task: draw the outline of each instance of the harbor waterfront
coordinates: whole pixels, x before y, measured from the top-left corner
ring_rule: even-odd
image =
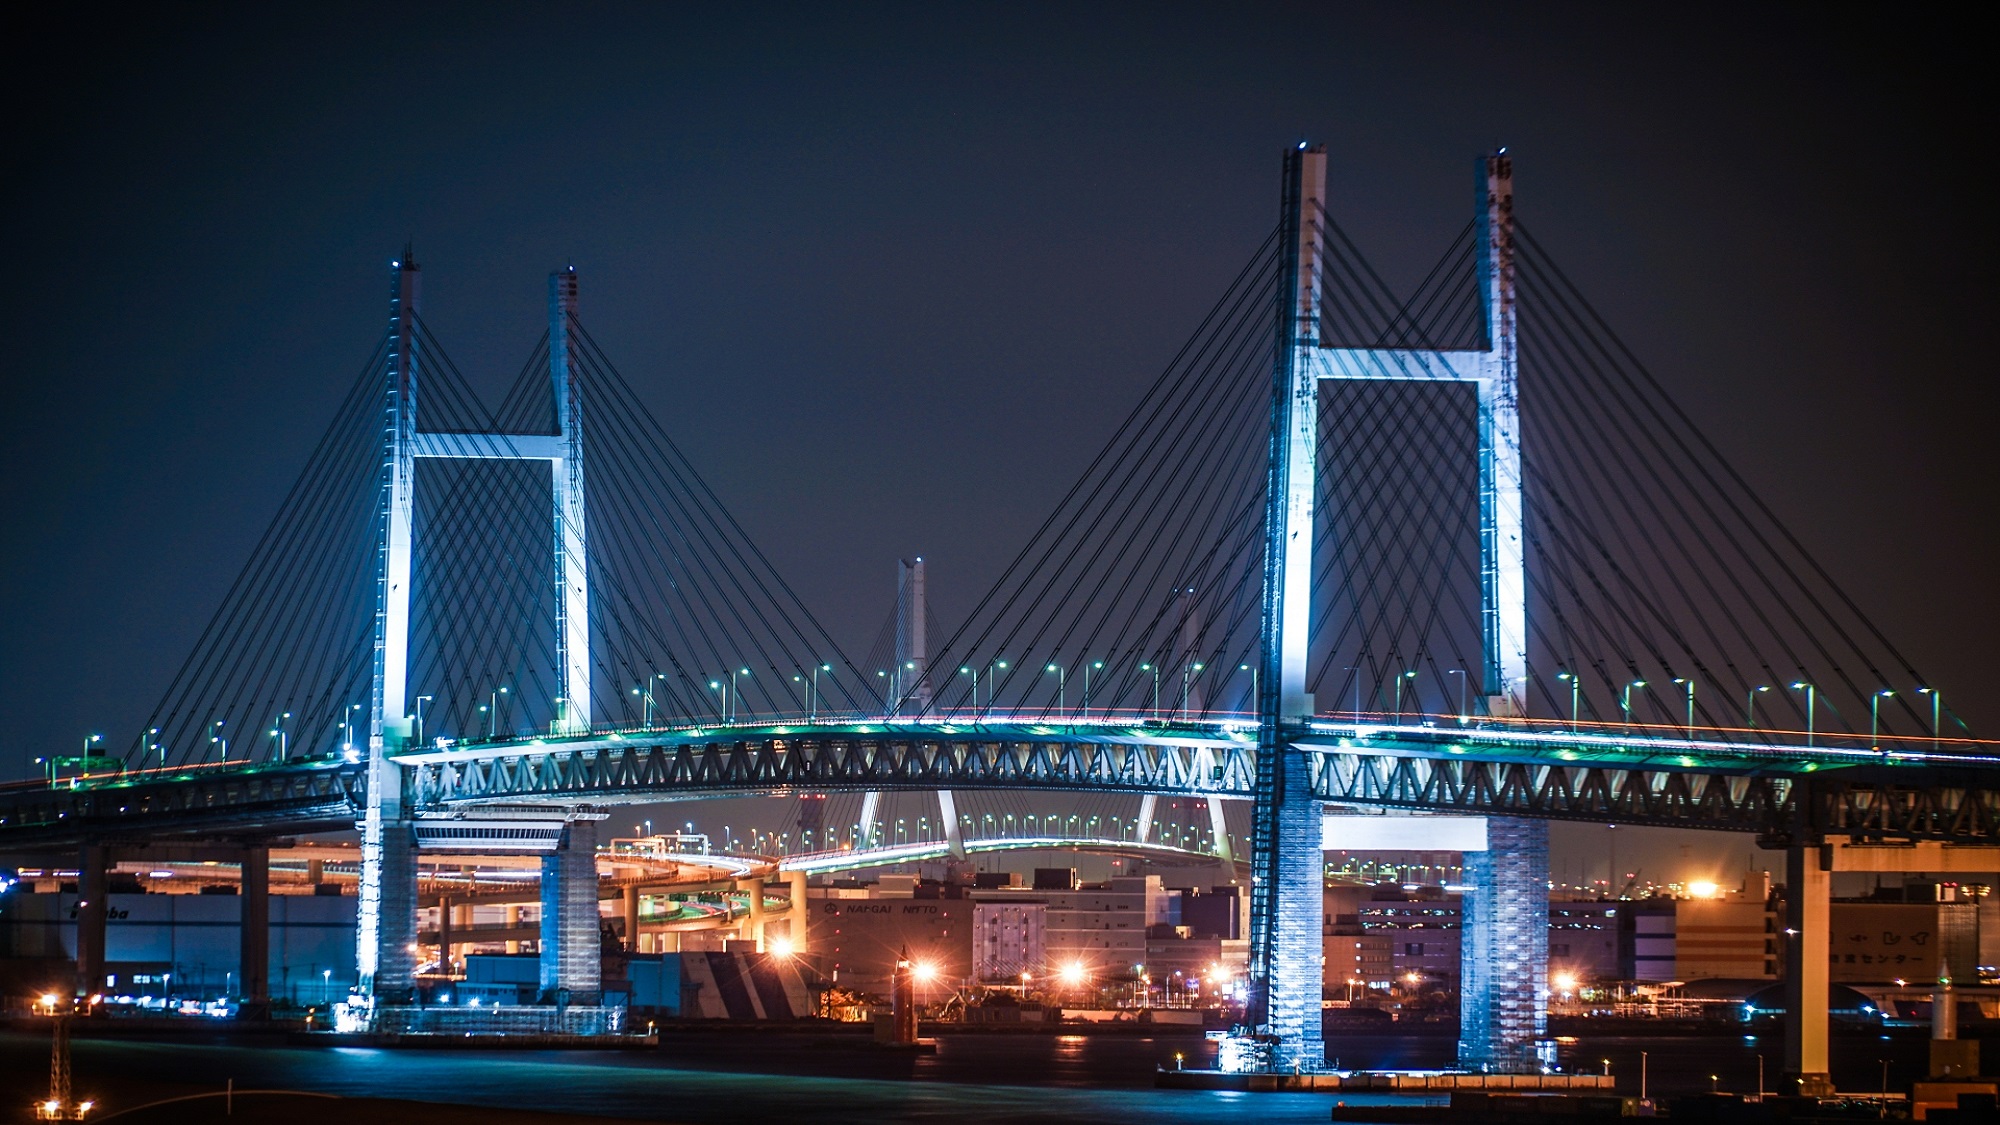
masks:
[[[1212,1066],[1212,1046],[1199,1035],[941,1034],[934,1055],[907,1055],[875,1049],[861,1036],[783,1031],[702,1032],[664,1034],[657,1051],[431,1050],[276,1045],[277,1036],[197,1033],[170,1038],[76,1038],[72,1048],[76,1091],[98,1096],[104,1114],[169,1097],[251,1085],[363,1098],[403,1098],[566,1114],[695,1123],[806,1118],[818,1123],[945,1120],[971,1125],[986,1122],[1324,1122],[1337,1101],[1353,1106],[1422,1104],[1422,1099],[1365,1094],[1182,1091],[1153,1089],[1158,1068]],[[1761,1054],[1768,1082],[1775,1080],[1782,1047],[1768,1038],[1658,1035],[1580,1039],[1562,1046],[1575,1062],[1608,1060],[1620,1094],[1637,1095],[1643,1051],[1649,1094],[1657,1098],[1721,1091],[1754,1093]],[[1350,1067],[1413,1068],[1449,1065],[1456,1041],[1448,1034],[1328,1035],[1329,1053]],[[1883,1073],[1892,1092],[1925,1074],[1926,1041],[1921,1034],[1835,1036],[1834,1063],[1844,1074]],[[47,1064],[47,1035],[17,1027],[0,1035],[0,1072],[37,1074]]]
[[[10,384],[0,772],[0,1119],[151,1125],[839,1125],[843,1122],[1439,1125],[2000,1120],[2000,491],[1990,465],[2000,370],[1982,329],[1999,294],[1984,57],[1959,21],[1924,8],[1713,7],[1682,16],[1608,5],[260,5],[38,6],[15,34]]]

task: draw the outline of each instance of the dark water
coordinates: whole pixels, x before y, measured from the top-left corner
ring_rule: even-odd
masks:
[[[668,1037],[658,1051],[451,1051],[269,1046],[242,1039],[151,1041],[78,1038],[72,1051],[78,1089],[101,1093],[108,1111],[167,1093],[220,1087],[224,1084],[440,1101],[692,1123],[793,1119],[824,1123],[903,1121],[998,1122],[1325,1122],[1334,1094],[1243,1094],[1154,1090],[1153,1071],[1182,1054],[1188,1067],[1209,1064],[1208,1043],[1196,1036],[943,1035],[936,1056],[909,1056],[876,1050],[860,1038],[719,1032]],[[1646,1053],[1650,1094],[1659,1096],[1710,1089],[1752,1091],[1760,1054],[1775,1085],[1783,1050],[1775,1039],[1711,1036],[1588,1039],[1565,1047],[1570,1067],[1597,1069],[1608,1057],[1622,1093],[1637,1093],[1641,1051]],[[1844,1088],[1869,1091],[1881,1082],[1879,1060],[1888,1060],[1891,1089],[1920,1075],[1928,1049],[1921,1034],[1896,1038],[1836,1037],[1835,1080]],[[1448,1063],[1454,1045],[1446,1036],[1334,1036],[1328,1054],[1346,1066],[1425,1067]],[[47,1038],[0,1034],[0,1073],[38,1078],[46,1072]],[[1350,1106],[1389,1100],[1343,1095]]]

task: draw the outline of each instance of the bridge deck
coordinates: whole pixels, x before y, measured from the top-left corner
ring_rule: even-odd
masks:
[[[1865,747],[1739,740],[1733,734],[1604,728],[1568,729],[1561,724],[1364,716],[1316,721],[1293,742],[1313,758],[1315,786],[1323,800],[1358,805],[1750,831],[1785,840],[1836,834],[1978,843],[2000,840],[2000,754],[1992,744],[1958,740]],[[898,719],[750,723],[439,743],[392,756],[404,769],[407,800],[422,815],[486,805],[606,805],[808,791],[976,789],[1151,793],[1246,798],[1254,792],[1255,725],[1235,715],[1191,721],[1116,717],[1065,721],[920,722]],[[0,848],[132,835],[277,834],[348,828],[362,806],[366,766],[342,759],[274,764],[234,764],[0,786]]]

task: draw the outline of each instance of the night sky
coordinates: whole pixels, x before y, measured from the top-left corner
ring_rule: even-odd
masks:
[[[1411,285],[1470,216],[1472,157],[1499,143],[1515,153],[1519,213],[1718,445],[1980,735],[2000,725],[1996,528],[1992,77],[1974,30],[1903,6],[1859,16],[1818,6],[1605,10],[1581,6],[872,6],[511,6],[108,6],[7,18],[6,281],[4,630],[0,632],[0,776],[29,776],[34,755],[72,752],[89,731],[126,743],[210,615],[384,327],[389,260],[411,239],[425,268],[425,315],[463,369],[496,398],[543,330],[546,272],[575,262],[586,321],[779,569],[852,654],[864,652],[892,606],[895,558],[926,555],[935,612],[951,625],[998,573],[1275,222],[1281,150],[1303,138],[1328,145],[1333,211],[1394,286]]]

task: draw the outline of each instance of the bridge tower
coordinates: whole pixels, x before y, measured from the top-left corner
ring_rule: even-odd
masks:
[[[426,433],[421,430],[420,268],[408,252],[392,265],[391,313],[383,426],[383,476],[377,522],[379,553],[366,811],[363,818],[357,962],[361,991],[383,1003],[401,1003],[412,997],[415,985],[416,842],[413,825],[402,806],[401,779],[392,755],[406,748],[412,733],[408,693],[412,576],[418,529],[414,517],[415,467],[424,458],[547,461],[552,471],[552,550],[560,696],[553,726],[557,733],[588,731],[591,722],[590,611],[584,464],[584,411],[571,358],[571,324],[577,308],[577,276],[573,266],[551,273],[549,280],[549,367],[555,434]]]
[[[928,669],[928,610],[924,558],[897,560],[897,595],[893,633],[894,676],[890,688],[892,710],[909,709],[912,714],[925,714],[932,700],[933,688]],[[940,820],[951,855],[963,857],[964,851],[954,797],[948,788],[937,791]],[[865,793],[859,818],[861,846],[874,846],[881,793],[872,791]]]
[[[1322,955],[1323,831],[1319,805],[1311,796],[1311,764],[1291,743],[1314,713],[1306,678],[1315,518],[1318,384],[1323,379],[1368,379],[1471,383],[1477,397],[1483,665],[1481,711],[1498,717],[1524,714],[1527,626],[1517,359],[1511,159],[1503,149],[1477,161],[1478,277],[1485,318],[1484,346],[1468,350],[1443,349],[1420,340],[1410,347],[1343,347],[1320,338],[1327,229],[1325,151],[1302,144],[1286,156],[1282,197],[1283,249],[1269,441],[1257,787],[1252,840],[1252,937],[1250,1025],[1275,1043],[1272,1064],[1315,1068],[1324,1062],[1317,1003]],[[1531,1070],[1546,1021],[1547,828],[1544,822],[1494,818],[1488,828],[1493,847],[1471,863],[1462,993],[1461,1064],[1484,1070]]]

